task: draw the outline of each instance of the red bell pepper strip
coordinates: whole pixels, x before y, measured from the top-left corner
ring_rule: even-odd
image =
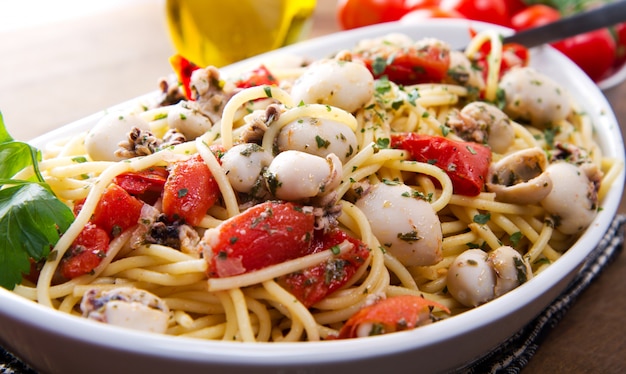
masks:
[[[413,133],[392,134],[391,141],[391,147],[407,150],[410,154],[411,159],[421,162],[426,162],[438,166],[451,178],[454,193],[469,196],[477,196],[483,189],[491,161],[492,154],[489,148],[480,144],[472,142],[455,141],[442,137],[425,135]]]
[[[169,59],[170,64],[172,67],[178,79],[179,83],[182,87],[187,100],[195,100],[192,96],[190,84],[192,72],[196,70],[201,68],[182,56],[178,54],[173,54]]]

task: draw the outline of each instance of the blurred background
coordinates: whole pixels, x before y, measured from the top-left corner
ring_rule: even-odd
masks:
[[[24,0],[20,1],[0,0],[0,110],[11,135],[18,140],[26,140],[109,107],[157,89],[158,78],[170,73],[171,69],[168,59],[174,52],[167,30],[164,0],[110,0],[97,2],[74,0]],[[320,0],[314,14],[316,25],[311,37],[339,30],[335,20],[335,0]]]

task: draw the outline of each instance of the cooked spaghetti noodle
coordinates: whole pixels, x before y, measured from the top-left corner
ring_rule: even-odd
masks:
[[[372,295],[417,295],[440,303],[455,315],[469,308],[452,297],[447,288],[447,273],[455,258],[470,248],[481,248],[487,252],[509,242],[529,262],[533,275],[541,272],[565,252],[577,236],[560,232],[542,205],[501,201],[494,192],[483,191],[474,197],[455,193],[451,179],[445,171],[429,162],[414,162],[405,150],[380,147],[380,141],[391,138],[394,133],[418,133],[464,141],[446,125],[446,118],[462,105],[475,100],[472,89],[455,83],[424,83],[401,86],[383,80],[390,88],[353,113],[325,104],[300,104],[293,99],[288,86],[260,86],[243,89],[226,102],[220,120],[206,133],[195,140],[164,148],[150,155],[118,162],[93,160],[87,154],[84,144],[85,134],[51,144],[39,168],[58,197],[71,206],[84,198],[84,203],[70,228],[65,232],[43,265],[36,284],[25,281],[15,288],[15,293],[70,314],[81,315],[80,300],[91,290],[108,291],[124,286],[149,291],[163,301],[169,309],[168,334],[206,339],[253,341],[313,341],[335,337],[345,321],[370,301]],[[260,145],[264,150],[273,150],[283,127],[303,117],[335,121],[352,130],[357,140],[356,152],[342,165],[342,176],[329,205],[338,205],[337,226],[363,243],[370,249],[368,258],[341,288],[309,307],[298,301],[276,279],[300,271],[350,251],[354,245],[347,241],[341,243],[336,251],[321,251],[238,275],[208,278],[208,264],[199,251],[185,250],[161,244],[138,243],[133,230],[127,230],[112,241],[104,259],[93,271],[70,280],[58,280],[58,267],[73,242],[90,219],[103,192],[116,176],[159,166],[167,167],[196,153],[203,159],[219,187],[220,199],[194,229],[200,234],[216,227],[247,209],[210,147],[219,146],[225,151],[242,142],[243,134],[251,128],[246,107],[264,110],[270,103],[279,105],[284,111],[262,134]],[[354,190],[361,183],[375,185],[389,182],[409,186],[427,200],[439,217],[442,232],[441,259],[432,265],[406,265],[391,253],[374,233],[371,220],[356,204]],[[589,154],[589,162],[603,172],[597,198],[601,202],[623,165],[603,156],[593,137],[593,126],[588,116],[572,102],[573,108],[567,118],[555,125],[559,130],[554,139],[545,139],[544,130],[522,122],[512,122],[514,139],[505,152],[492,154],[495,162],[516,151],[537,147],[548,150],[554,142],[573,145]],[[491,47],[484,89],[484,101],[497,101],[503,49],[499,35],[488,31],[474,37],[465,54],[471,58],[488,42]],[[169,107],[165,106],[139,113],[155,132],[161,132]],[[17,176],[25,180],[34,171],[24,170]],[[435,309],[438,317],[447,318],[447,314]],[[475,218],[486,216],[490,219],[481,221]]]

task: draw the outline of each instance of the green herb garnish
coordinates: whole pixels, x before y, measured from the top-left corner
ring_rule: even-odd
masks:
[[[0,113],[0,182],[0,232],[4,233],[0,246],[0,286],[10,290],[22,281],[22,275],[30,273],[31,259],[37,262],[47,257],[51,250],[74,220],[74,216],[70,208],[58,199],[45,181],[38,168],[38,162],[42,159],[39,150],[25,143],[14,140],[7,131]],[[34,177],[26,179],[16,179],[14,174],[27,167],[33,167]]]

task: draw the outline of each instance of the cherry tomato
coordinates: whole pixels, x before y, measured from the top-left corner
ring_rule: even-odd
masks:
[[[222,223],[212,232],[206,234],[214,234],[209,238],[210,249],[205,250],[204,256],[208,263],[208,276],[213,277],[225,277],[245,273],[306,255],[310,253],[314,230],[314,217],[312,213],[304,210],[298,205],[288,202],[267,201],[252,207]]]
[[[415,47],[401,48],[390,45],[382,45],[377,50],[358,51],[354,53],[355,57],[361,59],[376,78],[386,76],[389,80],[399,84],[407,85],[419,83],[425,83],[440,82],[445,78],[448,71],[450,58],[449,53],[439,44],[430,44],[426,47]]]
[[[597,82],[606,76],[613,66],[616,54],[616,42],[609,30],[605,28],[574,36],[552,44],[557,49],[563,53],[575,63],[593,80]]]
[[[177,162],[172,167],[164,187],[162,203],[163,207],[163,211],[171,220],[182,219],[188,224],[194,226],[198,225],[206,213],[208,209],[214,205],[220,195],[218,184],[200,155],[196,155],[186,160]]]
[[[468,196],[476,196],[482,191],[488,173],[492,155],[489,148],[478,143],[470,142],[454,141],[443,137],[424,135],[413,133],[392,135],[391,142],[392,147],[407,150],[413,160],[430,163],[439,167],[450,177],[455,193]]]
[[[462,14],[467,18],[473,20],[487,22],[505,26],[510,26],[510,20],[507,8],[507,3],[503,0],[442,0],[440,4],[441,8],[448,11],[453,10]]]
[[[71,279],[91,272],[99,265],[109,248],[109,237],[106,231],[90,222],[85,225],[66,253],[60,264],[60,269],[61,275],[67,279]]]
[[[558,10],[543,4],[534,4],[516,13],[511,19],[511,26],[516,30],[522,30],[534,27],[536,27],[553,22],[561,18],[560,12]]]
[[[420,8],[413,10],[404,15],[401,19],[402,22],[409,22],[418,23],[423,20],[433,18],[465,18],[462,14],[454,10],[446,10],[439,8],[441,7],[434,6],[428,7]]]
[[[326,233],[321,230],[316,231],[312,245],[311,253],[327,250],[347,240],[354,245],[353,249],[343,254],[318,265],[279,278],[278,282],[301,302],[308,307],[316,303],[344,285],[350,280],[369,256],[369,250],[365,244],[358,240],[349,236],[343,231],[337,229]]]
[[[351,29],[381,23],[395,21],[400,19],[404,15],[413,9],[430,6],[436,6],[439,0],[339,0],[337,4],[337,19],[339,24],[342,29]]]
[[[626,23],[621,23],[613,26],[613,32],[616,42],[616,57],[614,63],[614,67],[619,67],[626,62]]]
[[[509,18],[511,18],[517,13],[521,11],[527,7],[528,5],[523,1],[525,0],[504,0],[504,1],[507,11]]]

